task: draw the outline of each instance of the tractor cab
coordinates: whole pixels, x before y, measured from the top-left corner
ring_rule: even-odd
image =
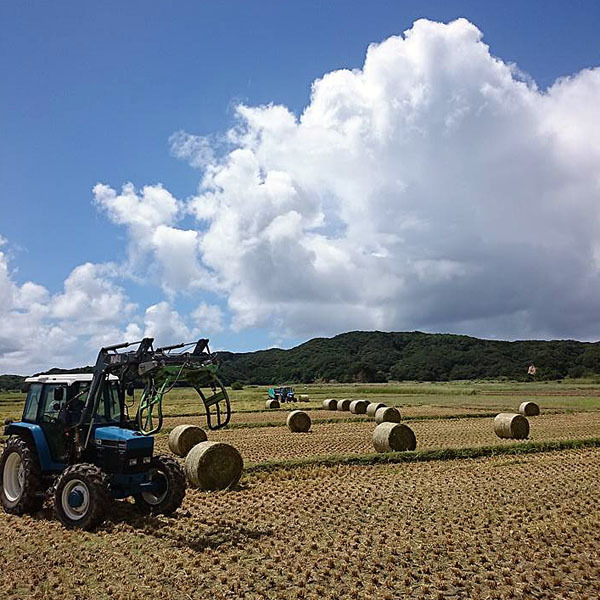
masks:
[[[29,386],[21,423],[39,426],[47,443],[50,462],[58,465],[67,462],[69,430],[80,421],[93,375],[89,373],[72,374],[44,375],[27,378],[26,382]],[[110,375],[102,392],[102,398],[95,416],[96,428],[108,424],[119,425],[124,418],[124,407],[120,392],[118,378]]]

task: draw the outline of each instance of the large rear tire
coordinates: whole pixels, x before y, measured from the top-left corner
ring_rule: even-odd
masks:
[[[152,459],[150,467],[151,480],[156,483],[156,490],[141,493],[134,496],[136,507],[146,513],[169,515],[176,511],[181,505],[185,496],[186,486],[186,480],[183,470],[180,465],[175,459],[165,456],[157,456]]]
[[[0,499],[5,511],[10,514],[21,515],[27,513],[34,513],[41,510],[44,501],[42,477],[39,462],[35,448],[31,442],[20,437],[10,437],[0,460]]]
[[[104,521],[106,511],[112,503],[112,498],[109,491],[107,475],[98,467],[92,464],[82,463],[67,467],[58,478],[54,490],[54,513],[66,528],[73,529],[91,530]]]

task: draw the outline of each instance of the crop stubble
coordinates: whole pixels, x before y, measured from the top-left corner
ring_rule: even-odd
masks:
[[[375,425],[371,419],[361,422],[315,423],[310,433],[300,435],[292,434],[285,426],[265,428],[239,428],[207,433],[210,440],[226,442],[233,445],[239,450],[247,464],[280,459],[284,460],[311,456],[348,455],[373,452],[372,435]],[[453,448],[513,444],[513,440],[501,440],[494,434],[492,418],[466,418],[462,419],[446,419],[408,422],[417,439],[417,449]],[[530,440],[541,441],[592,438],[600,435],[600,412],[543,415],[531,419]],[[158,436],[156,443],[160,451],[166,451],[166,436]]]
[[[0,519],[0,555],[3,561],[0,591],[5,599],[57,597],[88,598],[202,598],[370,598],[390,600],[398,597],[424,598],[597,598],[600,593],[600,559],[596,537],[600,521],[600,450],[579,450],[515,458],[503,457],[481,460],[361,467],[313,467],[249,476],[238,492],[210,493],[190,491],[177,518],[140,519],[124,504],[98,533],[69,532],[48,518],[6,517]]]

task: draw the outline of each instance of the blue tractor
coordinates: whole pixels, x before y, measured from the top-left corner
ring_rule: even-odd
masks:
[[[52,497],[56,517],[68,528],[92,529],[103,521],[113,500],[133,497],[136,506],[147,513],[170,514],[178,509],[185,497],[186,481],[182,468],[174,458],[154,454],[154,439],[151,434],[156,433],[162,425],[162,397],[177,383],[184,381],[196,389],[204,404],[209,428],[217,429],[227,425],[231,413],[228,395],[216,374],[216,358],[210,354],[206,338],[189,345],[182,344],[153,350],[153,338],[145,338],[139,342],[119,344],[101,349],[93,373],[46,375],[28,378],[29,388],[21,421],[7,423],[4,434],[9,436],[0,461],[0,499],[6,512],[17,515],[40,511],[46,496]],[[129,408],[133,407],[133,383],[144,382],[144,389],[134,418],[129,418]],[[135,344],[138,350],[118,352]],[[192,351],[174,351],[192,345]]]
[[[270,400],[276,400],[281,403],[292,402],[296,402],[295,394],[293,388],[289,386],[282,386],[278,387],[273,387],[268,389],[268,396]]]

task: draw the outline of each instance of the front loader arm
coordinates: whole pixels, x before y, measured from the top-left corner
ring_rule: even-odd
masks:
[[[94,367],[92,380],[76,431],[77,455],[81,455],[88,445],[101,398],[109,375],[113,374],[118,376],[121,385],[123,390],[128,381],[131,381],[137,377],[139,366],[152,352],[153,338],[145,338],[138,342],[124,343],[101,348]],[[138,344],[137,350],[123,353],[116,351]]]
[[[208,428],[213,430],[224,427],[230,422],[231,410],[228,394],[217,375],[217,360],[210,352],[207,339],[201,339],[194,343],[194,349],[190,352],[173,352],[179,349],[192,346],[192,344],[181,344],[153,349],[153,338],[145,338],[138,342],[124,343],[102,348],[99,353],[93,371],[93,376],[80,419],[76,427],[76,453],[79,458],[87,448],[93,430],[95,417],[110,374],[118,376],[122,394],[129,384],[142,379],[145,385],[136,416],[137,427],[141,433],[148,435],[158,432],[163,424],[162,404],[163,396],[171,390],[177,383],[186,381],[196,390],[205,407]],[[118,351],[137,344],[137,350],[125,352]]]

